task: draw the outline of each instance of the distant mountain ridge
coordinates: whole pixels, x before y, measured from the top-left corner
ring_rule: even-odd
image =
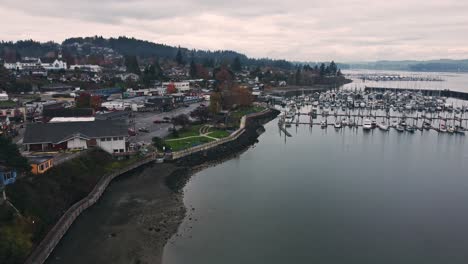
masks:
[[[391,61],[385,60],[373,62],[361,62],[342,64],[341,65],[343,69],[360,69],[383,70],[391,70],[414,71],[419,72],[423,71],[430,72],[468,72],[468,59],[459,60],[447,59],[441,59],[437,60],[419,61],[413,60],[395,61]]]
[[[22,57],[40,57],[51,52],[56,52],[60,49],[64,50],[68,47],[77,44],[94,47],[109,48],[122,55],[127,56],[137,56],[143,59],[149,58],[174,59],[179,49],[180,49],[187,63],[193,60],[200,63],[209,62],[214,64],[231,63],[238,56],[243,65],[252,66],[270,66],[285,69],[293,69],[295,65],[289,61],[265,58],[250,58],[243,54],[238,52],[227,50],[211,51],[190,49],[182,47],[176,47],[128,37],[106,38],[98,36],[92,37],[75,37],[64,40],[61,44],[53,42],[48,42],[42,43],[32,40],[28,40],[13,42],[0,42],[0,57],[10,60],[15,59],[7,56],[6,52],[13,50]]]

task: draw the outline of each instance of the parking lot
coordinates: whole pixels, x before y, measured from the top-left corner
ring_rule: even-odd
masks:
[[[188,114],[203,103],[207,104],[205,102],[191,104],[189,107],[184,107],[178,108],[168,112],[159,113],[147,112],[136,112],[134,117],[135,125],[135,131],[138,135],[130,137],[129,142],[134,143],[141,142],[150,143],[153,137],[165,137],[170,133],[169,129],[172,127],[172,123],[161,123],[155,124],[154,121],[157,120],[163,120],[164,117],[172,118],[178,115],[183,114]],[[137,130],[144,127],[150,132],[141,132]]]

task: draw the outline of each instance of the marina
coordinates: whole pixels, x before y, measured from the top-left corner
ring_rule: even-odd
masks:
[[[361,127],[365,130],[378,128],[383,131],[388,131],[392,128],[399,132],[406,131],[412,133],[416,131],[434,130],[441,133],[464,135],[468,124],[468,107],[466,102],[451,98],[439,96],[427,96],[420,92],[409,91],[405,90],[378,92],[344,90],[333,92],[315,93],[311,96],[299,96],[283,100],[279,107],[283,112],[278,122],[280,126],[289,127],[302,125],[326,127],[332,126],[336,129],[341,129],[347,127],[355,129]]]

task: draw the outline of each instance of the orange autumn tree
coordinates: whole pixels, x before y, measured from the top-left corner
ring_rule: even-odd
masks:
[[[171,83],[167,85],[167,92],[168,94],[172,94],[177,93],[177,90],[174,83],[171,82]]]

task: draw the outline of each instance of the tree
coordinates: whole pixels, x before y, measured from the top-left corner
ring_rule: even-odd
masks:
[[[141,74],[137,58],[133,55],[127,55],[129,56],[125,56],[125,65],[127,69],[127,72],[132,73],[139,75]]]
[[[301,71],[300,67],[298,67],[295,74],[295,81],[296,85],[301,85],[301,79],[302,81],[301,75]]]
[[[340,68],[339,70],[338,68],[337,75],[338,76],[342,76],[343,75]]]
[[[195,78],[198,77],[197,74],[197,66],[192,58],[190,65],[190,76],[191,78]]]
[[[184,129],[188,126],[190,125],[190,118],[185,114],[180,114],[172,119],[174,126],[181,126],[183,130]]]
[[[10,139],[6,138],[7,137],[0,136],[0,162],[1,162],[8,167],[10,167],[23,171],[28,171],[30,170],[30,166],[27,159],[22,156],[19,151],[17,145],[13,143]]]
[[[327,72],[326,71],[326,67],[324,63],[321,63],[320,67],[319,71],[320,69],[320,75],[321,77],[325,76]]]
[[[233,63],[232,64],[232,69],[234,72],[238,72],[242,70],[242,66],[240,60],[240,59],[237,55],[234,59]]]
[[[165,143],[164,139],[158,137],[154,137],[153,139],[152,137],[153,146],[154,146],[160,151],[170,150],[170,146]]]
[[[209,108],[212,113],[217,113],[222,110],[222,97],[220,92],[213,92],[210,97],[210,103]]]
[[[176,61],[178,65],[183,65],[185,64],[184,61],[181,49],[179,46],[175,59],[175,61]]]
[[[332,61],[329,66],[329,74],[334,76],[337,75],[337,66],[334,61]]]
[[[168,94],[172,94],[177,93],[177,90],[174,83],[172,83],[172,82],[168,84],[166,89]]]
[[[91,95],[88,93],[80,93],[79,97],[76,100],[75,104],[77,108],[91,108],[91,104],[90,103],[91,99]]]
[[[190,113],[190,116],[199,120],[203,123],[205,123],[211,116],[211,114],[209,110],[206,106],[201,106],[199,107],[198,107]]]

